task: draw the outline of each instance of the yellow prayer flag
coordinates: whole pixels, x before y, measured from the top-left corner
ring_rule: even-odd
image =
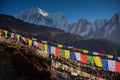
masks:
[[[62,70],[65,70],[65,66],[66,65],[62,64]]]
[[[36,38],[32,38],[32,40],[36,41],[37,39]]]
[[[19,42],[20,40],[20,35],[18,34],[16,34],[16,37]]]
[[[82,76],[85,77],[87,77],[87,73],[86,72],[82,72]]]
[[[45,50],[47,53],[48,49],[48,45],[46,44],[44,44]]]
[[[5,30],[5,36],[7,36],[8,32],[9,31]]]
[[[69,50],[65,50],[65,58],[70,58],[70,51]]]
[[[102,65],[101,58],[98,56],[94,56],[94,59],[96,66],[101,67],[102,67]]]
[[[32,46],[32,41],[33,40],[29,39],[29,46]]]
[[[113,58],[113,55],[108,55],[108,58]]]
[[[83,53],[88,53],[90,51],[86,50],[83,50]]]
[[[64,46],[62,44],[58,44],[58,47],[61,48]]]

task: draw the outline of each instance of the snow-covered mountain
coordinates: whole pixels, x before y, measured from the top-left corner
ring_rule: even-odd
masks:
[[[53,27],[64,30],[64,31],[80,35],[91,39],[91,38],[94,39],[106,39],[110,40],[114,42],[120,43],[120,36],[119,38],[120,32],[120,12],[119,12],[113,16],[110,20],[103,19],[99,19],[92,23],[88,21],[89,20],[83,18],[78,20],[77,22],[68,24],[68,23],[65,17],[61,12],[57,12],[53,14],[50,14],[39,8],[31,8],[16,15],[15,17],[24,21],[27,22],[39,25],[44,25],[48,26]]]
[[[24,11],[16,15],[15,16],[15,17],[24,21],[27,22],[39,25],[46,25],[52,27],[53,27],[64,30],[66,31],[68,26],[68,23],[65,17],[61,12],[57,12],[53,14],[50,14],[43,10],[37,7],[38,8],[32,8]]]

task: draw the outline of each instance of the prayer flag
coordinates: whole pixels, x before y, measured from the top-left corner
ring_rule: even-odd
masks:
[[[51,46],[51,53],[55,55],[56,53],[56,47],[52,46]]]
[[[38,48],[41,49],[41,44],[42,43],[38,42]]]
[[[101,59],[102,61],[102,67],[104,70],[108,70],[108,59]]]
[[[16,37],[19,42],[20,40],[20,35],[18,34],[16,34]]]
[[[98,56],[94,56],[94,59],[96,66],[101,67],[102,67],[102,65],[101,58]]]
[[[87,54],[89,51],[87,50],[82,50],[84,51],[82,52]]]
[[[117,62],[116,60],[115,64],[116,68],[116,72],[120,73],[120,62]]]
[[[58,44],[58,47],[61,48],[64,46],[62,44]]]
[[[32,41],[33,40],[29,39],[29,46],[32,46]]]
[[[60,48],[56,48],[56,56],[59,57],[60,57]]]
[[[93,55],[98,55],[98,52],[93,52]]]
[[[40,43],[42,44],[42,50],[45,51],[45,44],[44,43]]]
[[[44,44],[45,51],[48,52],[48,44]]]
[[[108,58],[112,59],[113,57],[113,55],[108,55]]]
[[[93,56],[89,56],[88,54],[87,59],[90,63],[93,67],[94,65],[94,60]]]
[[[108,60],[108,70],[113,71],[115,71],[115,61],[113,60]]]
[[[65,58],[70,58],[70,51],[69,50],[65,50]]]
[[[88,63],[87,60],[87,55],[83,54],[80,54],[80,61],[83,63]]]
[[[2,29],[0,29],[0,35],[2,35]]]
[[[71,48],[73,49],[71,50],[78,51],[78,48]]]
[[[76,60],[80,61],[80,53],[76,52],[75,53]]]
[[[60,49],[61,57],[65,58],[65,50],[64,49]]]
[[[79,52],[83,52],[83,49],[78,48],[78,50]]]
[[[6,29],[5,31],[5,36],[7,36],[8,35],[8,31]]]
[[[72,60],[76,60],[75,53],[76,52],[70,51],[70,59]]]
[[[48,53],[51,54],[51,47],[52,46],[48,45]]]

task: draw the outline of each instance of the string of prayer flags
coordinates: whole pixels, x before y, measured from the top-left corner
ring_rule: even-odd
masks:
[[[102,62],[100,57],[98,56],[94,56],[94,59],[96,66],[101,67],[102,67]]]
[[[108,60],[108,70],[111,71],[115,71],[115,61],[113,60]]]

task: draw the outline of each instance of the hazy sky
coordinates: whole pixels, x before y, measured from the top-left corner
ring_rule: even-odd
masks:
[[[114,14],[120,11],[120,0],[0,0],[0,13],[8,14],[10,15],[14,15],[24,10],[28,9],[32,7],[38,7],[44,10],[49,13],[62,12],[66,17],[69,23],[74,22],[75,22],[79,19],[81,18],[85,18],[92,22],[96,20],[97,19],[107,18],[107,19],[111,18]]]

